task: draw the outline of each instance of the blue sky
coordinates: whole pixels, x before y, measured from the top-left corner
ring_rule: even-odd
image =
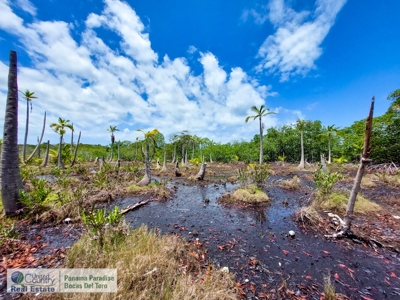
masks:
[[[367,115],[371,97],[376,96],[375,116],[383,114],[391,103],[386,98],[389,93],[400,88],[400,27],[398,23],[399,0],[376,1],[316,0],[274,0],[266,1],[244,0],[227,1],[217,0],[151,0],[141,1],[98,0],[86,1],[0,0],[0,97],[3,108],[6,100],[9,50],[16,50],[19,58],[19,89],[35,91],[38,98],[34,100],[30,123],[29,142],[34,143],[41,130],[43,112],[47,110],[48,124],[60,117],[70,119],[77,131],[81,130],[83,143],[109,144],[109,135],[106,130],[111,125],[116,125],[121,131],[117,133],[117,139],[134,141],[139,134],[136,129],[150,130],[157,127],[167,138],[172,134],[184,130],[222,142],[252,138],[259,130],[256,122],[244,123],[245,117],[250,114],[250,107],[264,104],[277,114],[263,118],[266,127],[292,123],[297,119],[321,120],[324,125],[348,126]],[[25,124],[26,102],[21,96],[20,101],[19,143],[23,141]],[[57,143],[56,135],[47,127],[45,139]],[[0,109],[0,123],[4,124],[4,109]]]

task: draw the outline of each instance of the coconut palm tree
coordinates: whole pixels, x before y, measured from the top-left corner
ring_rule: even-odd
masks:
[[[63,162],[62,161],[62,147],[63,137],[66,132],[66,129],[64,128],[68,128],[72,131],[74,131],[74,128],[72,124],[69,124],[70,120],[66,120],[59,117],[58,119],[58,123],[54,123],[50,124],[50,126],[54,131],[60,135],[60,139],[58,153],[58,167],[63,168],[64,166]]]
[[[260,108],[255,107],[257,106],[252,106],[251,109],[256,115],[246,117],[245,122],[247,123],[250,118],[254,118],[252,119],[255,120],[259,117],[260,137],[260,154],[259,163],[262,164],[263,160],[263,133],[264,125],[262,122],[262,117],[271,114],[277,114],[274,112],[270,112],[268,108],[265,108],[264,104],[263,106],[262,104]]]
[[[10,51],[10,59],[8,81],[8,91],[5,116],[4,121],[4,126],[2,146],[1,165],[1,194],[5,215],[11,215],[17,212],[21,205],[19,201],[20,190],[22,190],[23,186],[20,174],[19,161],[18,138],[18,93],[17,70],[17,53],[14,51]]]
[[[113,155],[113,149],[115,141],[114,131],[115,132],[120,130],[116,128],[118,127],[116,126],[111,126],[110,124],[110,128],[106,130],[111,133],[111,145],[112,143],[111,150],[111,156],[110,161],[112,161]]]
[[[326,132],[322,134],[322,135],[327,137],[328,141],[328,163],[331,163],[331,139],[336,136],[337,131],[339,128],[334,125],[328,125],[327,128]]]
[[[149,152],[150,148],[150,144],[151,142],[155,148],[157,145],[157,141],[159,141],[163,139],[163,135],[156,129],[146,132],[140,129],[136,130],[139,131],[143,133],[144,134],[145,152],[144,150],[145,158],[145,174],[141,181],[136,185],[148,185],[151,181],[150,165]]]
[[[23,152],[22,159],[25,164],[26,158],[26,150],[28,134],[29,120],[30,111],[29,110],[29,104],[31,107],[31,111],[32,109],[32,99],[37,99],[36,95],[35,97],[34,94],[36,92],[32,92],[28,90],[24,91],[26,92],[21,92],[23,95],[23,99],[24,97],[27,101],[27,105],[26,122],[26,127],[24,141]]]
[[[299,165],[298,168],[303,169],[305,168],[304,148],[304,144],[303,139],[304,132],[307,124],[309,124],[309,121],[302,120],[298,119],[296,122],[296,128],[300,131],[301,139],[301,160]]]

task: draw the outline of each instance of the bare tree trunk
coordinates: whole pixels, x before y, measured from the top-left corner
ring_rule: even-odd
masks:
[[[26,163],[30,161],[34,155],[36,151],[38,151],[38,155],[40,159],[40,145],[41,145],[45,130],[46,120],[46,113],[45,111],[44,118],[42,131],[39,141],[38,139],[38,144],[30,156],[27,158]]]
[[[188,160],[187,155],[188,157],[187,153],[187,149],[185,155],[185,166],[188,170],[190,166]]]
[[[24,144],[23,149],[22,160],[25,164],[26,160],[26,156],[27,140],[28,136],[29,118],[29,102],[27,99],[27,108],[26,123],[26,127],[24,139]]]
[[[174,144],[173,158],[172,159],[171,163],[175,163],[176,155],[176,144]]]
[[[37,137],[37,143],[38,141],[37,148],[38,146],[37,150],[38,149],[37,151],[39,160],[40,158],[40,143],[41,145],[39,137]]]
[[[182,168],[185,164],[185,156],[184,145],[182,145],[182,164],[181,162],[182,166]]]
[[[260,115],[259,119],[260,127],[260,151],[259,164],[261,165],[263,161],[263,132],[262,119]]]
[[[305,167],[304,149],[303,135],[303,131],[301,131],[301,159],[300,163],[298,167],[300,169],[304,169]]]
[[[329,172],[328,171],[326,163],[326,161],[325,157],[323,153],[320,154],[321,159],[322,171],[325,173]]]
[[[70,166],[72,167],[75,163],[76,162],[76,158],[77,154],[80,141],[81,136],[81,132],[80,130],[79,134],[76,147],[74,152],[74,156],[73,161],[72,161]]]
[[[19,200],[19,194],[23,187],[23,186],[20,174],[19,161],[18,138],[18,92],[17,69],[17,53],[14,51],[10,51],[10,57],[8,81],[8,91],[6,109],[4,123],[3,139],[1,161],[1,192],[4,211],[6,215],[11,215],[16,213],[22,206]]]
[[[141,181],[136,185],[143,186],[148,185],[151,181],[150,165],[149,156],[149,143],[147,139],[145,142],[146,146],[145,157],[145,174]]]
[[[372,129],[373,114],[374,106],[374,97],[372,97],[369,115],[366,120],[366,126],[364,140],[364,147],[362,156],[357,174],[354,183],[349,199],[346,212],[344,219],[345,225],[345,231],[349,230],[351,226],[351,222],[353,218],[354,207],[357,195],[360,189],[361,182],[364,171],[367,164],[371,161],[369,158],[371,151],[370,141]]]
[[[166,160],[166,148],[164,145],[164,153],[163,166],[161,172],[165,172],[167,171]]]
[[[120,141],[118,141],[118,161],[120,161]]]
[[[204,162],[201,166],[199,173],[195,176],[195,179],[198,180],[204,180],[205,172],[206,172],[206,168],[207,164],[205,163]]]
[[[60,168],[64,168],[64,165],[62,159],[62,147],[63,135],[60,135],[60,140],[58,152],[58,167]]]
[[[71,142],[70,149],[70,153],[73,153],[73,145],[74,135],[74,131],[71,131]],[[73,128],[73,124],[72,122],[72,126]]]
[[[353,219],[354,207],[357,196],[360,189],[361,182],[364,172],[366,165],[372,160],[369,157],[371,150],[370,142],[372,130],[373,113],[374,107],[374,97],[372,97],[370,109],[369,114],[366,120],[366,126],[364,138],[364,146],[359,168],[357,174],[355,178],[353,187],[349,198],[345,216],[343,220],[339,218],[341,225],[341,232],[328,237],[339,237],[347,234],[351,228],[351,224]]]
[[[331,161],[331,146],[330,139],[328,136],[328,162],[330,165]]]
[[[47,165],[49,153],[50,143],[50,142],[48,139],[45,155],[43,161],[41,165],[41,167],[46,167]]]

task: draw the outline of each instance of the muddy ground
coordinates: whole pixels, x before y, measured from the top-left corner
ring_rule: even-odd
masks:
[[[156,177],[156,180],[168,180],[167,186],[173,191],[172,198],[151,202],[126,214],[125,218],[132,228],[145,224],[150,228],[155,228],[164,234],[176,234],[190,242],[201,244],[207,254],[201,263],[205,265],[212,263],[218,268],[226,267],[234,274],[242,297],[249,299],[320,299],[323,291],[324,276],[330,276],[337,292],[344,294],[343,299],[400,299],[400,234],[400,220],[395,216],[400,216],[400,190],[378,182],[375,189],[362,189],[361,194],[382,206],[382,211],[364,216],[357,215],[353,223],[354,238],[335,240],[327,239],[323,236],[334,231],[328,220],[314,229],[295,222],[295,215],[301,206],[307,206],[312,199],[315,188],[311,178],[311,170],[299,171],[292,165],[270,164],[275,174],[269,176],[263,189],[271,199],[271,204],[266,206],[247,206],[222,204],[217,201],[223,194],[234,190],[240,184],[227,182],[227,178],[235,174],[243,164],[220,164],[214,163],[207,166],[208,171],[204,182],[197,183],[187,180],[188,175],[197,173],[196,167],[186,172],[185,177],[177,178],[171,173]],[[11,242],[7,246],[15,250],[2,258],[0,270],[4,277],[5,266],[17,266],[26,267],[33,266],[56,267],[62,264],[66,249],[75,242],[83,231],[83,226],[77,223],[71,224],[60,223],[48,225],[25,221],[19,221],[17,229],[23,242],[19,244]],[[102,206],[112,207],[117,204],[122,209],[152,195],[116,197],[114,202]],[[351,189],[356,168],[348,167],[341,171],[349,176],[337,185],[339,189]],[[301,180],[301,190],[288,190],[281,186],[282,180],[291,179],[296,174]],[[288,237],[289,229],[295,231],[295,238]]]

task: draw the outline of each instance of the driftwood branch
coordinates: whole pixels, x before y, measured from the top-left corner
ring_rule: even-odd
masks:
[[[129,206],[123,209],[122,209],[120,213],[123,214],[124,214],[139,207],[148,203],[149,201],[150,203],[150,199],[146,200],[143,200],[139,202]]]

